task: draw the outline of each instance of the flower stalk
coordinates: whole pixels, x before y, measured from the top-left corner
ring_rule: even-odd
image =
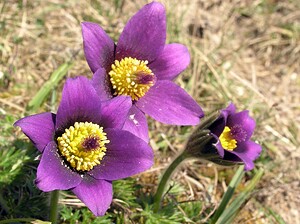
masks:
[[[198,135],[193,136],[195,139],[190,139],[190,140],[186,146],[185,150],[180,154],[176,158],[170,165],[165,172],[162,177],[160,181],[156,192],[154,196],[153,211],[155,213],[157,213],[160,207],[160,205],[164,191],[165,187],[176,168],[182,163],[185,159],[198,157],[200,158],[207,159],[214,158],[218,157],[218,155],[214,153],[200,153],[203,152],[207,152],[206,148],[210,145],[210,141],[214,138],[208,134],[206,130],[202,130],[204,131],[199,131]],[[191,143],[195,143],[195,140],[197,136],[200,141],[197,141],[196,145],[194,144],[188,144]]]
[[[160,203],[164,192],[165,187],[174,171],[178,166],[181,162],[187,158],[187,155],[184,150],[183,153],[182,153],[172,162],[163,175],[159,183],[156,193],[154,197],[153,210],[154,213],[157,213],[160,207]]]
[[[55,190],[51,192],[50,199],[50,213],[49,217],[50,221],[52,224],[56,224],[57,223],[58,215],[58,204],[59,194],[59,190]]]

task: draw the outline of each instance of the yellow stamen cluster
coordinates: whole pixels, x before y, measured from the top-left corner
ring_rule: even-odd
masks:
[[[112,70],[109,72],[110,78],[111,83],[114,90],[114,95],[126,95],[131,96],[132,100],[137,100],[143,96],[144,96],[146,92],[150,89],[150,87],[154,85],[154,75],[147,65],[149,61],[144,61],[129,57],[124,57],[121,61],[115,60],[115,62],[112,66]],[[150,76],[152,80],[144,82],[141,79],[145,76]]]
[[[107,139],[106,134],[103,130],[103,128],[96,124],[89,122],[76,122],[74,125],[65,130],[64,134],[60,137],[57,138],[59,151],[65,159],[69,162],[70,166],[79,171],[87,171],[91,170],[94,166],[98,165],[105,155],[106,149],[105,144],[110,142]]]
[[[237,141],[232,137],[231,133],[231,129],[227,126],[226,125],[222,133],[219,138],[222,146],[223,148],[229,151],[233,151],[237,146]]]

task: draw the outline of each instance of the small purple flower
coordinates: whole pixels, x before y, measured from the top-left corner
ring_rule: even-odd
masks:
[[[189,53],[186,47],[180,44],[175,43],[166,45],[166,18],[164,6],[156,1],[146,5],[135,14],[128,22],[120,36],[117,44],[111,39],[99,25],[89,22],[82,22],[82,30],[84,49],[86,59],[94,75],[92,80],[93,84],[103,99],[108,99],[118,95],[126,95],[131,97],[133,104],[129,113],[129,119],[125,121],[124,129],[129,131],[140,137],[148,142],[148,129],[145,114],[149,115],[156,120],[167,124],[180,125],[195,125],[199,123],[201,117],[203,117],[203,111],[187,92],[171,81],[188,66],[190,59]]]
[[[221,110],[219,118],[208,127],[208,128],[218,141],[215,145],[217,149],[220,156],[226,161],[237,162],[241,162],[245,164],[245,170],[250,170],[254,168],[254,161],[260,154],[262,150],[261,146],[250,140],[251,137],[255,128],[255,121],[249,116],[248,111],[242,111],[237,113],[235,107],[232,103],[225,109]]]
[[[72,190],[77,196],[96,216],[104,215],[111,203],[112,199],[112,181],[130,176],[146,170],[153,165],[153,152],[146,142],[127,131],[121,130],[123,126],[129,110],[131,106],[131,99],[127,96],[119,96],[103,103],[88,79],[84,77],[79,77],[67,80],[63,90],[61,102],[58,109],[57,114],[50,113],[43,113],[30,116],[18,120],[15,125],[21,127],[22,131],[26,134],[42,154],[40,162],[37,170],[37,177],[35,182],[38,188],[46,192],[56,190]]]

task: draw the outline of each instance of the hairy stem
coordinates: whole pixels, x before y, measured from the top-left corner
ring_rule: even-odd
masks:
[[[49,217],[52,224],[56,224],[57,223],[58,213],[58,207],[59,191],[57,190],[51,192],[50,205],[50,213]]]
[[[187,156],[185,152],[183,152],[172,162],[163,175],[159,183],[156,193],[154,197],[153,210],[154,213],[157,213],[160,207],[160,205],[164,191],[165,188],[167,183],[171,176],[174,171],[178,166]]]

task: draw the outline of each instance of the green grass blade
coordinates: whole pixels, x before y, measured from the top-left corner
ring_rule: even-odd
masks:
[[[28,105],[28,109],[31,110],[35,111],[36,110],[40,107],[46,98],[49,94],[52,89],[56,87],[63,77],[67,74],[68,70],[72,67],[73,63],[66,62],[58,67],[51,75],[49,80],[46,82],[44,84],[38,92],[29,103]]]
[[[219,224],[223,224],[230,223],[231,219],[232,221],[233,219],[241,207],[246,201],[250,196],[252,191],[256,185],[257,185],[263,174],[263,170],[262,169],[258,171],[250,182],[247,186],[244,191],[239,194],[225,210],[224,210],[219,218],[216,223]]]
[[[280,215],[270,208],[268,208],[269,215],[270,215],[276,220],[278,224],[286,224],[282,217]]]
[[[244,166],[240,166],[232,179],[229,185],[227,190],[222,198],[221,202],[219,206],[213,216],[211,220],[211,222],[212,224],[216,223],[216,222],[222,214],[230,200],[231,199],[235,189],[237,187],[244,175]]]

